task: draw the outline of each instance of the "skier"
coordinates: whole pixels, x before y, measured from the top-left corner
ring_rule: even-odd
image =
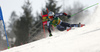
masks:
[[[56,26],[58,30],[63,31],[65,30],[69,27],[79,27],[80,26],[80,22],[79,24],[72,24],[66,23],[59,19],[60,18],[58,17],[63,15],[68,17],[69,18],[72,16],[65,14],[67,13],[61,13],[53,14],[55,13],[50,11],[48,14],[48,17],[49,19],[47,23],[48,28],[49,36],[53,36],[52,35],[50,28],[52,24],[55,28]]]

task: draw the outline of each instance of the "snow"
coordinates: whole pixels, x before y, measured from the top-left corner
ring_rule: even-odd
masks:
[[[59,32],[55,32],[57,33],[53,32],[53,35],[55,36],[45,38],[37,41],[33,42],[23,45],[16,47],[14,47],[0,52],[100,52],[100,14],[99,16],[100,10],[100,6],[98,6],[94,14],[94,15],[91,16],[92,21],[90,20],[86,20],[84,23],[87,21],[89,24],[90,22],[90,24],[83,27],[77,28],[74,29],[67,32],[68,31]]]

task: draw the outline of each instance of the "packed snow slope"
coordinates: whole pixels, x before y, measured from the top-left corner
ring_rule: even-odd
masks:
[[[58,32],[54,33],[56,32],[53,33],[54,36],[45,38],[37,41],[33,42],[20,46],[12,48],[2,51],[0,52],[100,52],[100,6],[98,6],[93,16],[91,16],[91,19],[93,19],[93,22],[92,22],[88,20],[89,24],[91,22],[91,24],[84,26],[85,27],[76,28],[67,32],[68,31]]]

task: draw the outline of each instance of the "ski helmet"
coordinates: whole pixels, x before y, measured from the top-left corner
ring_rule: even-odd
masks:
[[[54,12],[51,12],[51,10],[48,14],[48,16],[54,16]]]
[[[54,13],[53,12],[49,12],[48,15],[49,19],[52,19],[54,15]]]

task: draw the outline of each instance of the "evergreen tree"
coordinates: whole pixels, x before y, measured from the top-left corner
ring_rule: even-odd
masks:
[[[55,12],[53,13],[58,13],[61,7],[62,6],[58,6],[57,8],[57,1],[53,0],[48,0],[48,2],[46,4],[46,8],[43,8],[42,10],[43,14],[47,14],[47,10],[44,10],[47,9],[50,11]]]
[[[8,31],[11,32],[9,31],[14,31],[14,27],[15,29],[14,25],[16,21],[18,18],[18,17],[15,11],[14,10],[11,14],[9,21]]]
[[[16,37],[14,33],[15,29],[16,31],[15,27],[16,19],[17,21],[18,17],[15,11],[14,10],[11,14],[10,18],[8,23],[9,23],[8,29],[7,32],[8,37],[12,39]],[[11,43],[11,46],[15,43],[13,42],[8,42]]]
[[[28,37],[29,39],[28,35],[29,37],[29,28],[32,27],[32,22],[34,21],[33,18],[32,14],[30,13],[32,13],[32,9],[31,4],[29,1],[30,0],[26,0],[28,1],[26,2],[25,3],[22,7],[22,8],[24,11],[22,16],[20,16],[20,19],[16,21],[16,26],[15,24],[16,29],[15,34],[17,38],[16,43],[15,41],[15,45],[20,45],[21,43],[26,44],[24,43],[28,42]]]
[[[54,0],[48,0],[48,3],[46,3],[46,8],[48,8],[48,10],[55,12],[53,13],[58,13],[60,8],[62,7],[60,5],[58,8],[56,3],[58,2]]]

